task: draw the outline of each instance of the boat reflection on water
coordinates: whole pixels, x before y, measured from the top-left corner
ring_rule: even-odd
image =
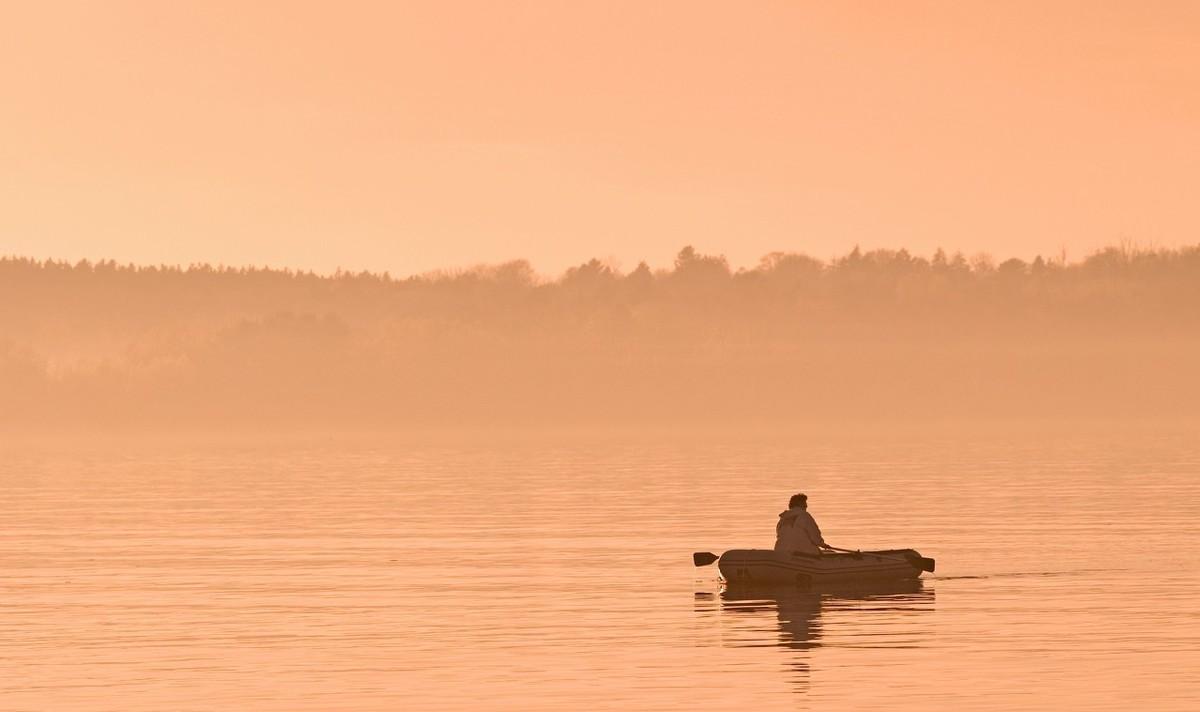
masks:
[[[811,589],[726,587],[718,595],[722,645],[730,647],[774,647],[789,654],[786,664],[792,672],[797,691],[804,691],[808,687],[815,649],[824,647],[883,648],[903,648],[920,647],[930,620],[925,616],[912,614],[933,612],[935,593],[918,579],[853,587],[824,587]],[[712,601],[711,594],[702,598]]]

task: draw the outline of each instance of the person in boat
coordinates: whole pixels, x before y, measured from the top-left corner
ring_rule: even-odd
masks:
[[[819,555],[822,549],[827,547],[816,521],[807,510],[807,496],[801,493],[791,496],[789,503],[789,508],[780,514],[776,529],[775,551],[790,554],[797,553],[815,555]]]

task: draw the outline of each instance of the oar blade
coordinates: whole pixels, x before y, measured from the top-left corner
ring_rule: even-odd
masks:
[[[696,567],[700,567],[707,566],[717,561],[720,557],[717,555],[710,552],[695,552],[693,555],[693,562]]]

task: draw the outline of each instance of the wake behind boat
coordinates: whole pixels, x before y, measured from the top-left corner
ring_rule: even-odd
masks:
[[[838,553],[785,553],[767,549],[733,549],[719,556],[706,552],[699,552],[693,555],[695,565],[702,566],[717,562],[721,577],[728,583],[742,585],[771,585],[854,584],[917,579],[923,571],[934,571],[935,562],[912,549],[861,551],[838,550]]]

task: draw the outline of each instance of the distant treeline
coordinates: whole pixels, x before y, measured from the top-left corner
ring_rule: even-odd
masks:
[[[398,279],[385,274],[339,272],[329,277],[286,270],[200,266],[181,268],[0,258],[0,421],[16,424],[100,423],[207,424],[223,423],[452,425],[456,424],[754,422],[778,420],[1015,417],[1190,417],[1200,415],[1200,246],[1177,249],[1108,248],[1077,262],[1038,258],[1030,262],[950,255],[914,256],[903,250],[855,251],[829,262],[794,253],[771,253],[752,269],[732,270],[724,258],[681,249],[672,270],[652,270],[642,263],[627,273],[593,259],[554,279],[540,279],[525,261]]]

